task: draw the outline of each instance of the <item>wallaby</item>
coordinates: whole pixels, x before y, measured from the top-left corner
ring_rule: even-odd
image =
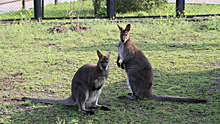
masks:
[[[78,70],[72,80],[72,81],[71,91],[72,93],[70,97],[65,99],[60,99],[40,98],[33,98],[23,97],[22,100],[30,100],[35,101],[52,104],[55,104],[72,105],[75,101],[78,105],[78,110],[89,115],[95,114],[95,112],[91,110],[85,109],[85,104],[91,104],[91,108],[99,108],[103,110],[110,110],[109,108],[98,104],[98,99],[101,93],[103,85],[106,81],[109,74],[109,58],[111,53],[110,52],[105,56],[99,51],[97,49],[97,54],[99,58],[98,63],[96,64],[88,64],[84,65],[80,68]]]
[[[152,67],[150,63],[141,50],[131,41],[129,31],[130,33],[131,26],[129,23],[124,30],[121,26],[117,25],[120,31],[120,41],[118,45],[118,52],[119,52],[117,60],[117,65],[123,69],[125,68],[125,71],[127,75],[127,82],[129,86],[129,88],[132,92],[131,96],[127,95],[119,96],[119,98],[136,99],[140,97],[144,97],[150,99],[150,100],[163,101],[187,102],[199,103],[203,103],[208,101],[207,100],[201,99],[197,99],[184,97],[168,96],[160,96],[153,93],[152,90],[154,76]],[[121,65],[119,62],[120,58],[122,61]]]

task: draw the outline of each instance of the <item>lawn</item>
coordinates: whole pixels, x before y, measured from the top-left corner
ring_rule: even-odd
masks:
[[[0,106],[0,123],[102,123],[220,123],[220,109],[219,105],[220,99],[220,37],[219,33],[220,20],[218,16],[213,19],[208,21],[192,22],[178,20],[174,21],[145,21],[141,23],[131,23],[131,38],[135,43],[143,52],[152,64],[155,79],[153,88],[155,93],[161,95],[167,95],[207,99],[208,103],[202,104],[184,103],[153,101],[145,98],[136,100],[119,100],[117,96],[130,93],[126,83],[126,73],[116,66],[117,53],[117,45],[119,42],[119,31],[115,22],[100,21],[98,20],[86,23],[85,27],[91,27],[91,31],[73,32],[69,30],[65,33],[50,33],[47,29],[53,27],[55,24],[28,23],[7,25],[6,27],[0,26]],[[19,101],[23,96],[34,97],[61,98],[66,98],[70,96],[71,81],[76,71],[83,65],[89,63],[97,63],[98,58],[95,50],[99,50],[104,54],[111,51],[110,62],[110,71],[109,76],[99,99],[99,103],[110,107],[111,111],[94,110],[98,114],[90,116],[78,111],[78,104],[69,107],[62,105],[52,105],[28,101]],[[119,24],[124,27],[129,23],[125,21]],[[71,25],[63,25],[68,27]]]

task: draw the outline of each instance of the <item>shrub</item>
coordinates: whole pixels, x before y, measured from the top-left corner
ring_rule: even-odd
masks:
[[[159,7],[165,4],[166,2],[167,4],[167,0],[116,0],[116,12],[119,13],[125,13],[129,11],[137,11],[142,10],[146,11],[152,9],[154,6]]]
[[[102,9],[101,8],[101,4],[102,0],[93,0],[94,14],[96,15],[98,10]]]
[[[107,16],[107,7],[105,6],[103,7],[97,12],[96,16]]]

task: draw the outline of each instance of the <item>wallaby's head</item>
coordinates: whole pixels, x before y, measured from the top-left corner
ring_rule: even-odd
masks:
[[[97,49],[97,54],[99,58],[98,64],[97,67],[98,65],[101,70],[108,70],[109,64],[109,58],[111,53],[109,52],[105,55],[104,55],[98,50]]]
[[[130,38],[130,34],[129,33],[131,26],[129,23],[124,30],[121,26],[117,25],[120,31],[120,38],[121,42],[126,43]]]

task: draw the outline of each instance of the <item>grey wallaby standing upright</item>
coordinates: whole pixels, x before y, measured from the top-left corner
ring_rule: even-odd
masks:
[[[33,98],[23,97],[22,100],[30,100],[35,101],[52,104],[55,104],[72,105],[75,101],[78,105],[78,110],[90,115],[95,114],[95,112],[91,110],[89,110],[85,108],[85,104],[91,104],[91,108],[99,108],[103,110],[110,110],[109,108],[98,104],[98,99],[101,93],[103,84],[105,83],[109,74],[109,58],[111,53],[110,52],[105,56],[100,52],[97,49],[97,54],[99,58],[98,63],[96,64],[88,64],[84,65],[80,68],[78,70],[72,80],[71,92],[72,92],[71,96],[69,98],[63,99],[59,99],[39,98]]]
[[[120,31],[120,41],[118,47],[118,52],[119,52],[117,60],[117,65],[123,69],[125,68],[125,69],[127,76],[127,82],[129,86],[129,88],[132,92],[132,96],[128,95],[119,96],[119,98],[136,99],[139,97],[143,97],[147,98],[151,100],[162,101],[168,101],[183,102],[187,102],[200,103],[207,102],[207,100],[201,99],[197,99],[184,97],[168,96],[160,96],[153,93],[152,89],[154,76],[152,67],[150,63],[141,50],[131,41],[129,32],[130,32],[131,25],[129,23],[124,30],[121,26],[117,25]],[[122,61],[121,65],[119,62],[120,58]]]

